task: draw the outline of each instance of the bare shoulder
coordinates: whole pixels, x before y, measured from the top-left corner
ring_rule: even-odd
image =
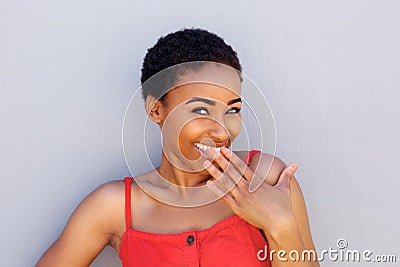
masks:
[[[283,160],[278,157],[268,153],[260,152],[254,154],[251,159],[249,167],[251,169],[255,172],[261,177],[266,177],[266,182],[271,185],[275,185],[277,182],[279,177],[282,172],[287,166]],[[235,154],[243,160],[245,159],[249,152],[250,151],[234,151]]]
[[[122,203],[119,202],[124,199],[124,180],[113,180],[100,185],[95,189],[82,201],[80,205],[87,202],[94,206],[101,206],[102,209],[107,208],[113,208],[109,210],[111,210]]]
[[[121,225],[123,223],[124,215],[125,188],[125,184],[123,180],[114,180],[105,183],[97,187],[87,198],[93,198],[91,206],[108,217],[103,219],[106,220],[105,231],[110,234],[114,234],[120,231]]]
[[[81,201],[72,214],[60,236],[48,249],[40,259],[36,266],[38,267],[57,266],[89,266],[90,264],[106,245],[110,244],[120,228],[123,221],[124,182],[120,180],[115,180],[103,184],[99,186],[90,193]],[[85,242],[80,242],[83,237]],[[118,218],[122,216],[122,219]]]
[[[91,195],[99,201],[111,201],[112,204],[116,201],[120,200],[121,196],[123,198],[125,189],[123,180],[113,180],[108,182],[107,182],[100,185],[89,195]]]

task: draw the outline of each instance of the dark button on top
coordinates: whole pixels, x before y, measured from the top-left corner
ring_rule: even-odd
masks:
[[[195,239],[193,235],[189,235],[186,240],[187,244],[192,245],[193,244]]]

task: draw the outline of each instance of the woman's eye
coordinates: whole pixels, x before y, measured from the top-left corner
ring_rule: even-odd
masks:
[[[231,108],[231,109],[227,111],[227,113],[234,114],[239,113],[241,109],[242,108],[235,107],[233,108]]]
[[[191,111],[202,115],[207,115],[208,113],[207,109],[203,107],[198,107],[200,108],[196,108]]]

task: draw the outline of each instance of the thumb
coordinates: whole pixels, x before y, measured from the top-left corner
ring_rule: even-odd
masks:
[[[291,164],[291,165],[285,168],[282,172],[275,187],[281,189],[290,189],[290,182],[294,174],[298,167],[298,165],[296,164]]]

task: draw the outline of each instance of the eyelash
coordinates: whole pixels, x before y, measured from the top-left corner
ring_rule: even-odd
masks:
[[[200,108],[196,108],[192,109],[192,112],[195,113],[202,115],[209,115],[209,114],[207,109],[203,107],[198,107]],[[203,110],[204,110],[208,113],[207,114],[203,114],[199,112]]]
[[[240,112],[241,108],[233,108],[229,109],[226,113],[229,114],[238,114]],[[232,113],[229,113],[230,110],[234,110],[236,112]]]
[[[208,112],[207,109],[204,107],[198,107],[200,108],[196,108],[192,110],[192,112],[197,113],[197,111],[202,110],[206,110],[208,114]],[[231,110],[235,110],[236,112],[236,114],[240,112],[241,110],[241,108],[235,107],[230,109]],[[208,115],[206,114],[202,114],[198,113],[201,115]]]

